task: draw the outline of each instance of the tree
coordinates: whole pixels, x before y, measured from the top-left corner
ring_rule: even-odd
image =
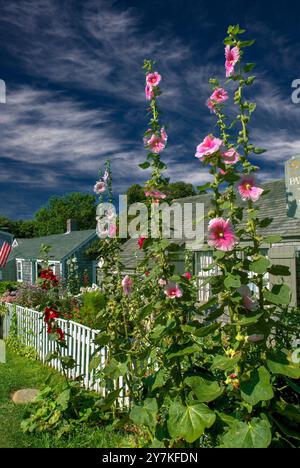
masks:
[[[66,223],[67,219],[75,219],[77,222],[77,230],[94,229],[96,224],[95,216],[96,204],[96,199],[95,195],[87,194],[78,192],[74,192],[60,197],[58,196],[51,197],[46,207],[43,207],[36,213],[35,218],[37,236],[41,236],[62,233],[66,231]]]
[[[168,196],[168,198],[175,199],[187,197],[196,195],[196,191],[194,187],[191,183],[186,183],[182,181],[174,182],[166,185],[166,189],[164,190]],[[126,192],[128,199],[128,205],[139,202],[143,202],[146,199],[145,195],[144,190],[139,184],[133,184]]]

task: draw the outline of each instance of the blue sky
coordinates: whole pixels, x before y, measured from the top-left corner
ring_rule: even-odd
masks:
[[[258,106],[252,126],[252,136],[255,144],[269,150],[255,160],[261,167],[261,179],[282,178],[284,160],[300,152],[300,106],[291,102],[292,81],[300,77],[300,2],[293,1],[272,2],[227,0],[223,2],[190,0],[114,1],[104,0],[70,1],[40,0],[4,1],[0,2],[1,77],[7,85],[7,104],[0,104],[0,215],[28,219],[51,195],[77,191],[92,192],[98,169],[107,158],[111,158],[115,191],[122,194],[131,183],[143,183],[147,174],[137,167],[144,159],[142,136],[147,122],[143,72],[141,66],[144,58],[154,58],[163,77],[162,86],[164,93],[160,102],[169,136],[169,145],[163,156],[169,167],[168,175],[174,180],[184,180],[198,185],[208,180],[207,172],[194,157],[196,145],[214,128],[214,120],[205,106],[209,91],[208,80],[211,75],[224,77],[224,51],[222,42],[229,24],[240,23],[257,42],[250,50],[246,60],[257,62],[257,82],[253,88],[253,96]]]

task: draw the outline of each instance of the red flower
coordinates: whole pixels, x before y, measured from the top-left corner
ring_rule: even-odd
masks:
[[[147,278],[150,274],[150,272],[148,271],[147,272],[146,270],[145,275]]]
[[[65,337],[65,335],[61,328],[58,328],[54,331],[59,335],[59,341],[64,341]]]
[[[192,276],[190,272],[186,272],[184,275],[186,279],[187,278],[189,280],[190,280]]]
[[[140,236],[138,240],[138,244],[140,249],[144,248],[143,247],[143,245],[145,241],[147,238],[143,236]]]

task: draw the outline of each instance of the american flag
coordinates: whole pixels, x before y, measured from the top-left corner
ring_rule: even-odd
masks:
[[[4,268],[6,264],[12,248],[11,247],[9,243],[5,242],[4,242],[0,250],[0,268]]]

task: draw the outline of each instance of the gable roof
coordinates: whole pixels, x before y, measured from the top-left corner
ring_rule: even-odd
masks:
[[[255,204],[260,210],[260,219],[267,218],[273,218],[272,223],[267,227],[260,230],[260,234],[266,236],[278,234],[285,239],[289,240],[294,239],[300,241],[300,219],[287,217],[287,210],[286,189],[284,180],[275,180],[261,184],[261,186],[267,193],[260,198]],[[191,197],[184,198],[175,200],[180,204],[187,203],[204,203],[205,213],[206,215],[211,207],[210,197],[209,193],[204,195],[198,195]],[[208,221],[206,219],[205,224],[205,232],[207,232],[207,225]],[[245,202],[239,201],[240,206],[245,206]]]
[[[53,260],[61,261],[62,260],[73,252],[81,245],[97,237],[94,229],[90,230],[74,231],[67,233],[28,239],[17,239],[18,245],[12,249],[12,251],[9,260],[17,258],[32,259],[40,259],[40,248],[42,244],[49,245],[51,246],[50,257]]]
[[[260,230],[261,235],[266,236],[278,234],[285,240],[289,240],[300,241],[300,219],[290,218],[287,215],[287,208],[285,180],[275,180],[261,184],[262,188],[268,193],[261,197],[255,205],[260,208],[260,218],[273,218],[272,223],[267,227]],[[143,252],[138,247],[137,239],[130,239],[122,245],[121,260],[125,268],[131,269],[135,268],[138,263],[143,257]],[[196,221],[195,212],[196,203],[200,203],[204,204],[204,212],[206,216],[211,207],[211,198],[210,194],[204,194],[178,199],[173,201],[181,204],[190,203],[193,205],[193,217]],[[204,232],[206,235],[207,231],[208,220],[205,219]],[[185,241],[176,239],[174,242],[182,245]],[[239,204],[244,206],[244,202],[240,201]]]

